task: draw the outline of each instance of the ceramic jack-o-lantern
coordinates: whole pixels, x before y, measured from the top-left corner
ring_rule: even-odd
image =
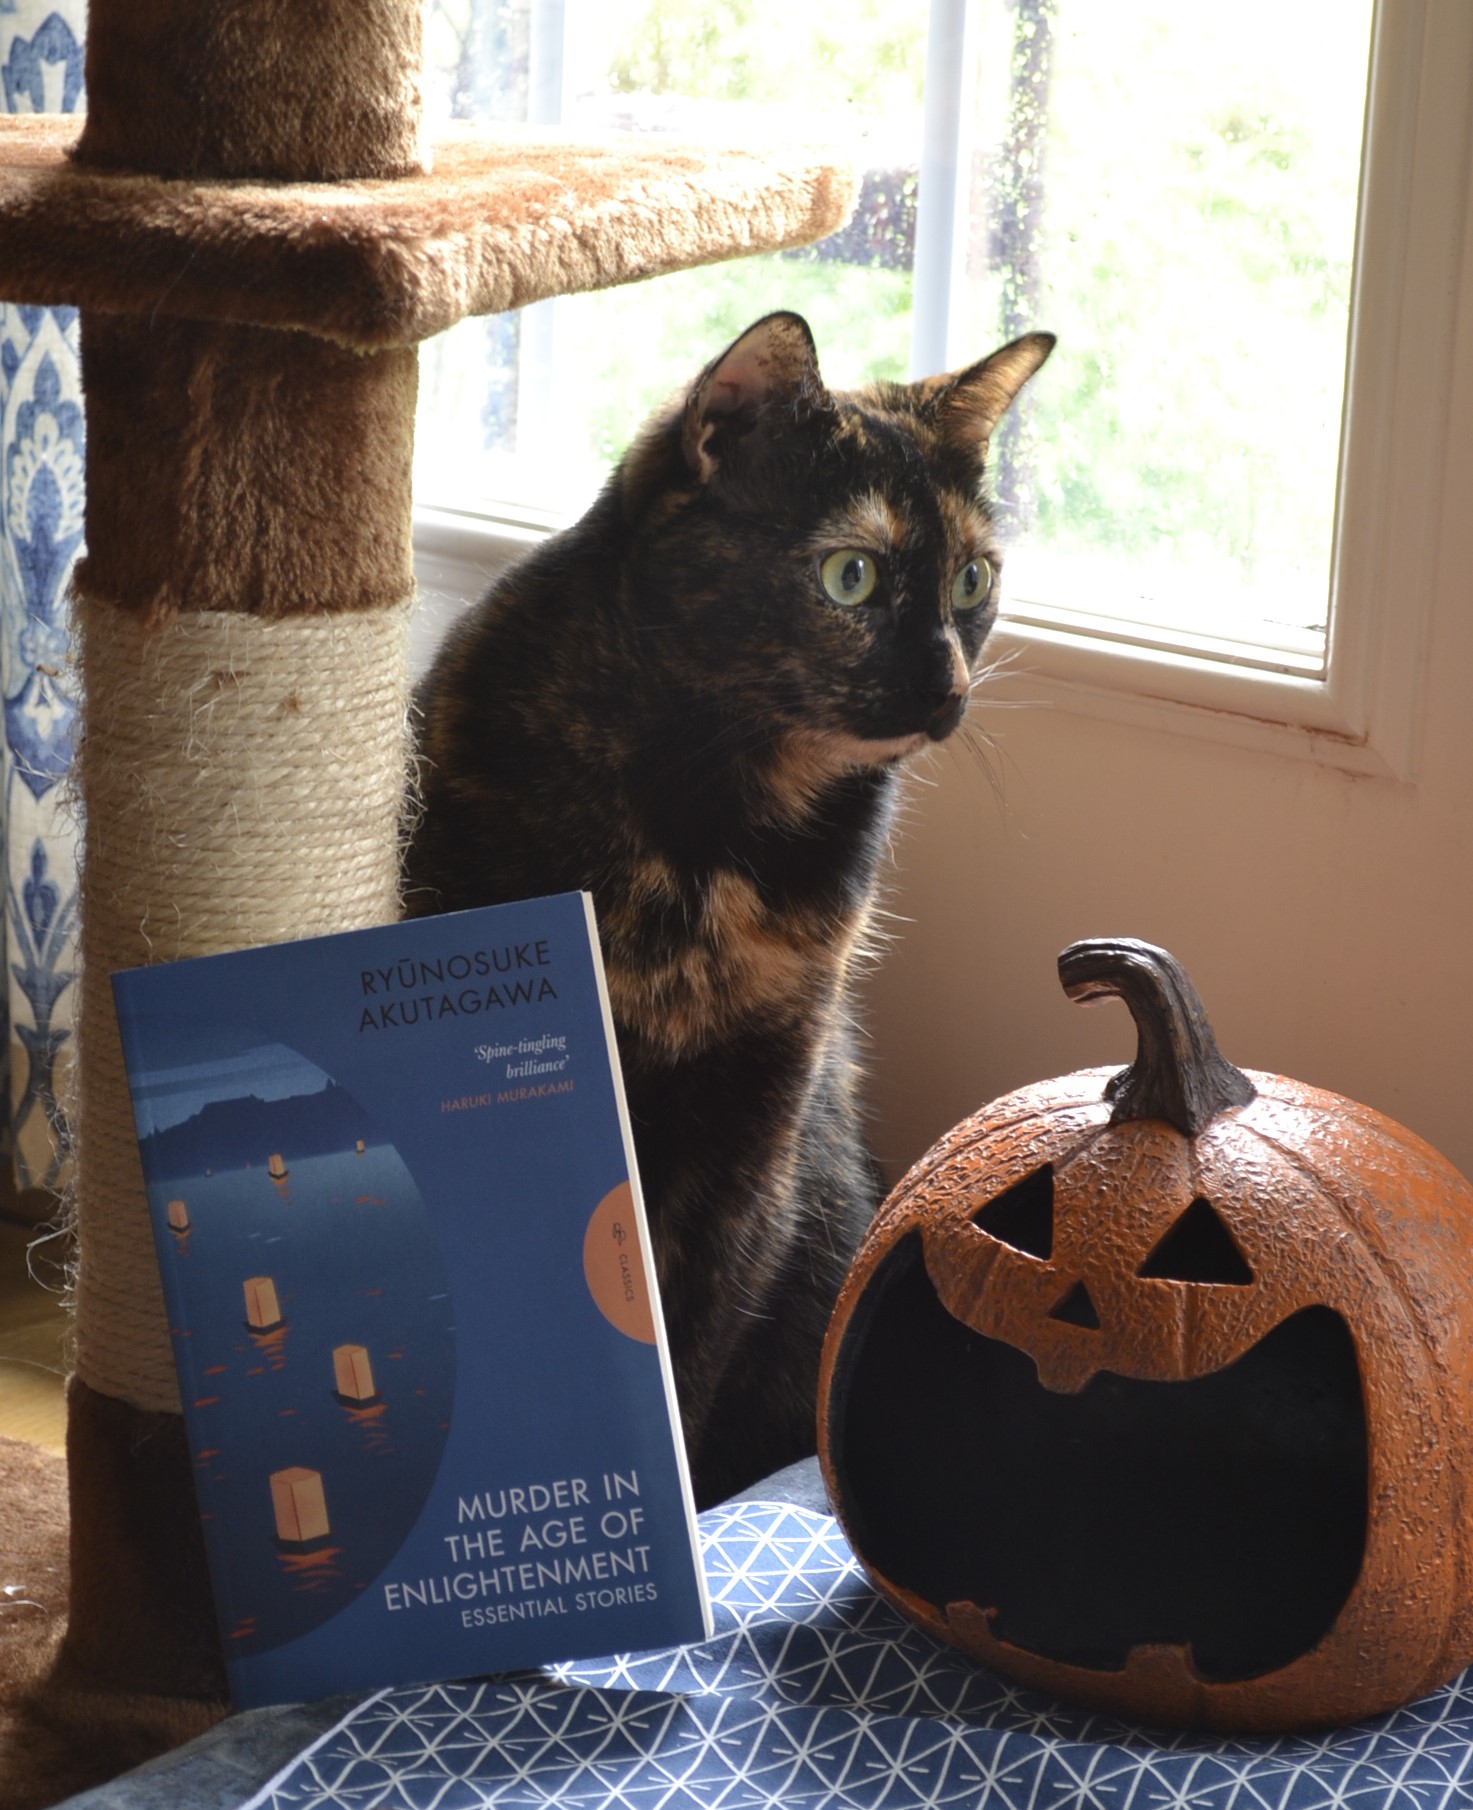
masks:
[[[1288,1078],[1238,1071],[1220,1055],[1190,980],[1166,952],[1129,939],[1075,943],[1058,962],[1071,999],[1123,998],[1138,1025],[1139,1054],[1125,1071],[1088,1070],[1008,1094],[955,1129],[904,1178],[879,1213],[843,1288],[824,1352],[819,1441],[830,1497],[854,1547],[881,1592],[935,1635],[1028,1684],[1135,1718],[1260,1731],[1353,1720],[1430,1690],[1473,1657],[1473,1189],[1427,1144],[1377,1112]]]

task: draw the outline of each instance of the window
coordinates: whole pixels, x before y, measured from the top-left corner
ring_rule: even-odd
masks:
[[[770,132],[848,144],[866,176],[856,222],[822,247],[697,271],[463,325],[425,351],[416,480],[430,588],[453,588],[458,567],[500,556],[474,527],[482,514],[537,527],[576,515],[647,410],[752,318],[773,306],[795,306],[813,322],[827,378],[839,384],[962,363],[1034,323],[1060,331],[1062,347],[995,449],[994,474],[1011,544],[1002,642],[1020,670],[1015,689],[1109,712],[1184,710],[1207,732],[1261,740],[1291,726],[1303,752],[1396,771],[1414,703],[1415,610],[1394,625],[1403,645],[1389,663],[1368,545],[1403,356],[1403,294],[1460,205],[1461,189],[1430,149],[1438,132],[1462,132],[1467,103],[1445,94],[1431,45],[1439,24],[1417,0],[1383,0],[1372,50],[1370,0],[1244,0],[1237,8],[1183,8],[1169,0],[932,0],[929,21],[903,0],[827,0],[797,9],[769,0],[433,0],[427,22],[433,111],[742,140]],[[1372,70],[1368,156],[1361,156],[1368,59]],[[1350,409],[1342,422],[1350,320]]]
[[[474,508],[493,503],[534,519],[566,519],[579,513],[646,414],[755,318],[777,306],[792,306],[811,320],[830,383],[906,377],[926,20],[908,0],[813,0],[798,9],[782,0],[523,0],[433,0],[427,19],[431,118],[477,113],[595,134],[620,129],[734,143],[795,137],[855,148],[855,161],[869,172],[858,219],[823,247],[723,264],[620,289],[544,302],[505,318],[464,323],[425,351],[416,480],[418,494]],[[494,109],[477,70],[496,70]]]
[[[1014,617],[1318,677],[1324,675],[1335,495],[1370,31],[1370,0],[1340,0],[1333,6],[1242,0],[1231,7],[1189,7],[1153,0],[1089,7],[1066,0],[1015,0],[980,8],[979,90],[972,117],[997,122],[974,161],[958,313],[964,341],[1011,337],[1036,321],[1059,324],[1062,358],[998,438],[995,481],[1014,506],[1009,574]]]

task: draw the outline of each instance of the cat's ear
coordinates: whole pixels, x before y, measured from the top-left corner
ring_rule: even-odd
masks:
[[[703,484],[711,479],[721,463],[722,442],[749,435],[762,417],[775,407],[786,412],[806,403],[817,403],[824,395],[814,341],[806,321],[794,312],[774,312],[753,324],[700,374],[686,398],[682,428],[682,450],[687,463]]]
[[[984,452],[1000,420],[1025,383],[1039,369],[1054,348],[1057,336],[1046,332],[1032,332],[1008,344],[975,365],[944,377],[930,379],[923,387],[928,405],[933,411],[944,440],[965,452]]]

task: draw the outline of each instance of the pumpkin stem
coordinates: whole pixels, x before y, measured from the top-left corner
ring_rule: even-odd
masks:
[[[1115,997],[1123,999],[1136,1023],[1139,1041],[1135,1061],[1111,1078],[1104,1091],[1113,1104],[1112,1121],[1163,1119],[1191,1138],[1222,1111],[1248,1103],[1257,1092],[1249,1078],[1221,1055],[1198,993],[1184,969],[1166,950],[1132,938],[1080,940],[1066,948],[1057,959],[1060,979],[1068,998],[1084,1005]]]

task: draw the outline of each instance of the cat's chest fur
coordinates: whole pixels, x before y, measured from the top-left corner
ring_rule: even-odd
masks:
[[[812,1021],[828,1001],[846,991],[856,945],[869,916],[867,909],[822,912],[809,903],[770,899],[748,875],[732,868],[715,869],[694,882],[682,882],[661,858],[634,863],[628,893],[605,913],[602,931],[608,951],[611,1000],[617,1019],[655,1051],[679,1062],[757,1022],[783,1028]]]
[[[807,328],[795,315],[760,321],[705,371],[684,400],[649,424],[587,516],[508,575],[451,635],[419,693],[424,800],[406,861],[409,909],[450,909],[582,887],[593,895],[698,1499],[711,1500],[810,1448],[818,1351],[829,1307],[877,1194],[861,1131],[852,990],[870,926],[901,761],[956,728],[995,606],[996,544],[979,488],[986,434],[1051,343],[1037,335],[952,378],[840,397],[823,389]]]

